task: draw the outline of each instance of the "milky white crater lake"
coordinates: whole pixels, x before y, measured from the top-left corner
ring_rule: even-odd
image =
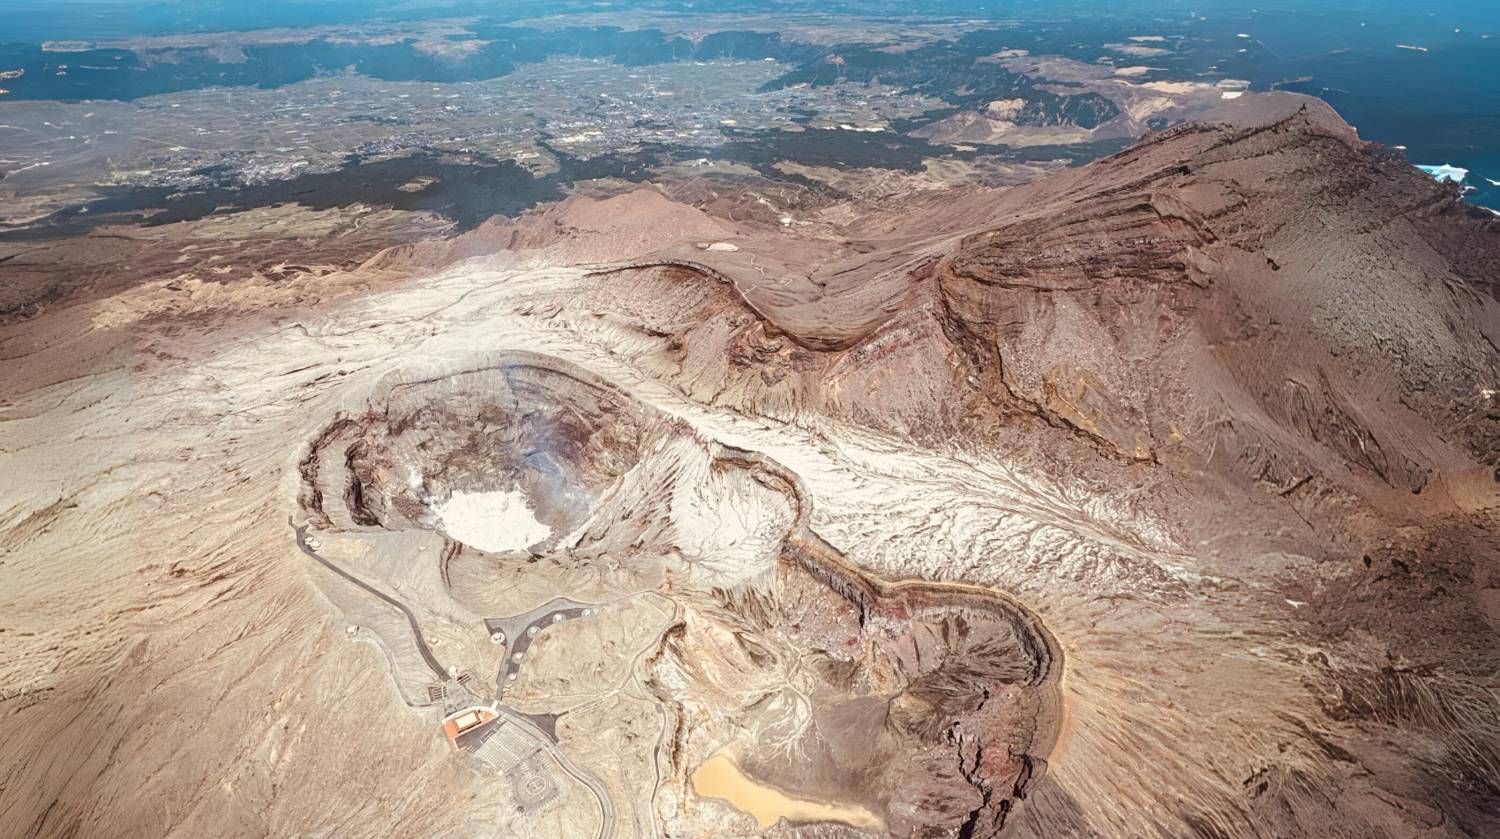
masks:
[[[551,528],[537,520],[525,494],[518,490],[495,490],[475,492],[455,491],[446,502],[434,508],[441,521],[442,530],[452,537],[470,546],[489,552],[522,550],[551,536]]]

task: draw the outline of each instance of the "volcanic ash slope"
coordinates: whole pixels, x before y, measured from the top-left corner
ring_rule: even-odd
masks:
[[[709,440],[772,457],[798,477],[815,506],[810,527],[856,564],[888,576],[961,580],[1001,588],[1039,614],[1062,651],[1063,727],[995,832],[1045,836],[1476,836],[1500,833],[1496,528],[1500,317],[1497,227],[1392,155],[1365,145],[1324,108],[1312,107],[1263,123],[1177,129],[1096,164],[1019,188],[792,234],[702,218],[695,228],[735,241],[738,251],[655,240],[650,253],[620,248],[610,270],[475,260],[322,310],[191,309],[154,286],[42,315],[0,334],[0,473],[9,477],[0,509],[0,822],[25,835],[455,835],[495,821],[500,804],[485,781],[449,755],[429,720],[403,706],[378,652],[348,641],[285,525],[297,508],[297,461],[311,434],[364,400],[388,374],[473,369],[512,349],[546,354],[588,371]],[[693,771],[664,760],[665,789]]]

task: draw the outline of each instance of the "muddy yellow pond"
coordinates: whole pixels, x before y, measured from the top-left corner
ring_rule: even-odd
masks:
[[[772,787],[753,780],[746,776],[727,752],[721,749],[698,767],[691,776],[692,787],[699,796],[720,799],[755,818],[762,827],[771,827],[782,819],[795,822],[837,821],[863,830],[880,831],[883,827],[882,821],[866,809],[855,806],[793,798]]]

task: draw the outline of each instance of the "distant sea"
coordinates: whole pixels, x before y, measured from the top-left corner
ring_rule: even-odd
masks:
[[[1180,0],[1058,3],[1057,9],[1089,7],[1089,18],[1067,17],[1047,26],[1036,52],[1058,51],[1089,62],[1111,53],[1100,48],[1109,36],[1166,36],[1170,54],[1133,58],[1116,62],[1163,68],[1151,78],[1243,79],[1259,90],[1282,89],[1318,96],[1328,102],[1367,139],[1404,148],[1407,159],[1415,165],[1449,165],[1468,170],[1464,183],[1469,201],[1500,210],[1500,170],[1500,0],[1281,0],[1184,2]]]
[[[1231,73],[1241,72],[1259,88],[1276,86],[1325,98],[1366,139],[1406,147],[1406,157],[1414,164],[1454,166],[1469,170],[1463,185],[1473,188],[1469,200],[1500,210],[1500,182],[1500,157],[1500,13],[1500,2],[1494,2],[1488,14],[1398,11],[1400,6],[1340,12],[1316,11],[1317,2],[1301,12],[1264,12],[1247,18],[1243,24],[1256,41],[1254,57],[1247,53],[1225,65]]]

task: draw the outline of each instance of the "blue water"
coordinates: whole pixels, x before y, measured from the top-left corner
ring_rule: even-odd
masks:
[[[1322,97],[1367,139],[1407,147],[1406,157],[1415,164],[1458,166],[1471,172],[1463,184],[1475,188],[1467,197],[1476,203],[1500,208],[1500,188],[1485,179],[1500,180],[1500,2],[1481,5],[1417,9],[1387,4],[1350,4],[1346,7],[1318,10],[1319,3],[1297,11],[1267,11],[1200,23],[1215,39],[1229,39],[1242,32],[1253,36],[1245,54],[1236,52],[1218,64],[1229,76],[1248,79],[1259,89],[1277,86]],[[1426,52],[1399,48],[1398,44],[1425,47]]]
[[[1023,32],[1038,39],[1035,53],[1055,52],[1091,62],[1106,54],[1103,45],[1134,34],[1167,36],[1173,52],[1163,56],[1128,59],[1128,63],[1165,68],[1153,78],[1244,79],[1255,89],[1285,89],[1325,98],[1365,139],[1406,148],[1406,158],[1415,164],[1457,166],[1471,171],[1464,183],[1470,201],[1500,209],[1500,178],[1500,0],[1299,0],[1255,0],[1251,2],[1164,0],[1091,0],[1087,3],[1054,2],[1057,16],[1052,22],[1022,23]],[[1398,48],[1399,44],[1421,47],[1426,51]]]

